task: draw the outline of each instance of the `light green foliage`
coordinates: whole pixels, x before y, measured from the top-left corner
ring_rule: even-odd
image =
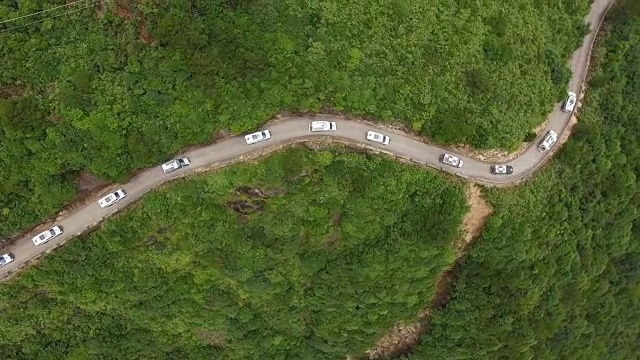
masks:
[[[250,130],[281,111],[317,111],[326,107],[385,120],[397,119],[441,143],[469,143],[479,148],[514,147],[547,115],[553,102],[563,97],[569,74],[565,64],[584,32],[583,19],[589,6],[588,0],[570,1],[458,1],[305,1],[301,0],[251,1],[174,0],[141,2],[136,11],[136,1],[108,2],[130,12],[131,20],[124,21],[108,11],[99,19],[91,8],[38,24],[0,33],[0,92],[17,83],[24,87],[23,99],[7,100],[15,107],[28,107],[19,123],[0,107],[0,121],[18,123],[22,130],[4,126],[0,134],[0,173],[6,196],[0,197],[0,235],[6,235],[53,214],[74,197],[73,182],[80,171],[88,170],[109,181],[122,181],[131,170],[156,164],[189,145],[208,142],[216,132],[227,129],[236,133]],[[0,3],[0,18],[7,19],[39,10],[45,1]],[[140,41],[140,29],[145,28],[153,40],[149,45]],[[10,24],[19,26],[35,19],[24,19]],[[53,17],[62,10],[45,13]]]
[[[572,138],[541,177],[523,187],[510,191],[489,191],[495,210],[480,238],[465,260],[453,297],[445,309],[434,317],[432,330],[411,359],[598,359],[625,360],[638,358],[638,340],[640,336],[640,313],[637,308],[640,295],[640,227],[638,174],[640,170],[640,18],[624,6],[613,10],[596,54],[584,106]]]
[[[375,156],[350,153],[313,152],[296,147],[253,164],[243,164],[181,182],[152,193],[124,215],[107,221],[102,229],[89,236],[81,237],[46,257],[38,266],[24,271],[18,278],[2,285],[0,329],[0,351],[5,358],[39,360],[68,358],[93,359],[334,359],[362,352],[397,321],[411,321],[433,295],[436,276],[453,261],[452,241],[458,236],[458,227],[467,208],[462,185],[442,179],[428,171]],[[262,199],[237,193],[240,186],[258,187],[268,194],[263,209],[243,217],[229,209],[228,202]]]

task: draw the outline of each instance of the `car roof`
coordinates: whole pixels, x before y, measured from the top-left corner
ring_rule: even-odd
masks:
[[[166,162],[161,166],[164,168],[176,167],[178,165],[178,161],[177,159],[173,159],[171,160]]]

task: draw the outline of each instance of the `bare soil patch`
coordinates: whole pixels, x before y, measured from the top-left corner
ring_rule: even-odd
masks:
[[[122,20],[129,21],[132,17],[132,16],[131,12],[127,9],[117,6],[114,11],[115,15],[122,19]]]
[[[216,347],[222,347],[227,344],[227,339],[225,335],[221,333],[207,330],[198,330],[198,336],[204,340],[207,344]]]
[[[89,172],[85,171],[80,173],[80,175],[76,181],[76,189],[77,187],[79,197],[85,196],[97,190],[101,189],[105,187],[110,184],[108,182]]]
[[[575,113],[571,116],[571,117],[566,129],[561,135],[557,143],[557,148],[561,148],[569,139],[573,131],[573,127],[578,123],[578,120]],[[580,102],[578,102],[578,106],[582,106]]]
[[[365,354],[357,359],[362,360],[372,360],[385,359],[405,353],[419,342],[420,337],[422,333],[421,323],[416,322],[408,325],[400,324],[396,324],[389,333],[377,341],[374,348],[366,351]]]
[[[237,213],[243,215],[247,215],[259,211],[263,209],[266,201],[259,199],[249,199],[247,200],[230,201],[228,204],[230,208]]]
[[[0,86],[0,98],[5,99],[16,99],[22,97],[26,91],[26,85],[18,83],[12,84],[7,84]]]
[[[104,15],[105,11],[105,7],[104,2],[96,2],[95,8],[96,14],[98,17],[102,17]]]
[[[137,20],[137,30],[140,41],[146,44],[151,44],[154,40],[147,30],[147,26],[148,20],[141,11],[136,10],[138,3],[145,5],[151,1],[139,0],[117,0],[113,11],[116,16],[127,22],[133,19]],[[96,13],[100,16],[104,11],[104,6],[101,9],[96,7]],[[155,10],[156,7],[156,1],[154,0],[150,3]]]
[[[257,187],[243,186],[236,187],[235,191],[237,195],[240,195],[240,199],[236,198],[227,202],[227,205],[235,212],[241,216],[245,216],[263,209],[266,204],[266,202],[270,197],[277,196],[285,192],[284,190],[279,188],[267,190]]]
[[[254,197],[266,198],[269,196],[265,194],[265,193],[263,189],[259,188],[254,188],[247,186],[239,186],[239,187],[235,189],[238,194],[242,194]]]
[[[148,20],[143,18],[139,21],[138,27],[138,31],[139,37],[142,42],[146,44],[149,44],[153,42],[153,39],[146,29],[146,27]]]
[[[488,218],[493,212],[493,208],[482,196],[481,190],[477,184],[469,183],[466,193],[467,200],[470,207],[470,211],[465,216],[462,222],[462,229],[464,233],[464,237],[455,245],[455,250],[457,257],[462,256],[467,246],[471,243],[473,239],[477,238],[481,232]]]

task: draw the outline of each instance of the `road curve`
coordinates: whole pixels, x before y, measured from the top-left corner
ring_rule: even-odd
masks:
[[[43,224],[5,248],[5,252],[12,252],[16,259],[0,269],[0,279],[6,279],[21,268],[69,240],[96,226],[103,220],[142,197],[145,193],[168,181],[232,162],[241,161],[257,153],[274,151],[282,146],[315,138],[327,138],[328,133],[310,133],[307,125],[313,120],[329,120],[337,122],[337,131],[330,133],[333,140],[359,144],[414,162],[449,172],[486,185],[503,186],[516,184],[533,173],[552,152],[539,152],[537,144],[548,130],[555,130],[561,137],[569,125],[570,115],[560,111],[561,104],[556,104],[544,130],[522,155],[510,163],[515,168],[512,175],[490,175],[488,164],[461,154],[421,142],[410,135],[397,130],[387,130],[375,124],[326,115],[306,116],[283,119],[263,126],[271,131],[271,140],[248,146],[242,136],[233,137],[181,154],[191,159],[191,165],[166,176],[159,166],[147,169],[135,176],[127,184],[115,185],[97,195],[95,199],[119,188],[124,188],[128,196],[109,208],[102,209],[95,200],[86,204],[59,218],[55,224],[63,228],[65,232],[47,243],[36,246],[31,242],[32,237],[54,225],[50,222]],[[585,20],[591,31],[584,37],[582,45],[573,55],[570,64],[573,73],[568,90],[580,94],[586,77],[592,48],[600,23],[615,0],[595,0]],[[445,152],[455,154],[464,160],[464,168],[458,169],[439,163],[439,155]],[[391,140],[387,146],[365,141],[365,132],[377,129],[382,133],[389,135]]]

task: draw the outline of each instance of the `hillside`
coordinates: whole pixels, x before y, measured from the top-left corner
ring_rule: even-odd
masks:
[[[91,7],[67,14],[60,10],[1,24],[0,53],[3,63],[0,72],[0,175],[4,197],[0,198],[0,237],[46,219],[75,198],[83,180],[94,175],[105,181],[124,180],[133,170],[158,163],[188,146],[208,142],[226,130],[236,133],[253,129],[278,113],[329,109],[386,121],[399,121],[440,143],[467,143],[479,148],[514,148],[544,120],[554,102],[563,97],[569,73],[565,63],[580,41],[589,1],[545,2],[510,0],[508,12],[501,2],[453,1],[394,3],[382,1],[149,1],[117,0],[96,9]],[[0,19],[10,19],[40,11],[43,2],[11,2],[0,5]],[[34,24],[28,23],[48,17],[53,18]]]
[[[638,358],[640,273],[640,189],[638,185],[640,169],[640,9],[636,2],[629,1],[626,6],[613,9],[597,50],[580,119],[571,139],[543,173],[525,186],[511,191],[492,190],[487,192],[495,210],[480,238],[463,263],[451,301],[434,317],[430,333],[410,359],[598,359],[625,360]]]
[[[97,232],[73,240],[2,286],[0,301],[0,352],[7,359],[280,359],[334,359],[366,350],[399,319],[411,320],[433,297],[436,277],[452,262],[460,223],[467,208],[462,184],[417,167],[400,164],[392,160],[341,150],[315,152],[295,147],[255,163],[246,163],[178,182],[151,193],[126,213],[108,221]]]

